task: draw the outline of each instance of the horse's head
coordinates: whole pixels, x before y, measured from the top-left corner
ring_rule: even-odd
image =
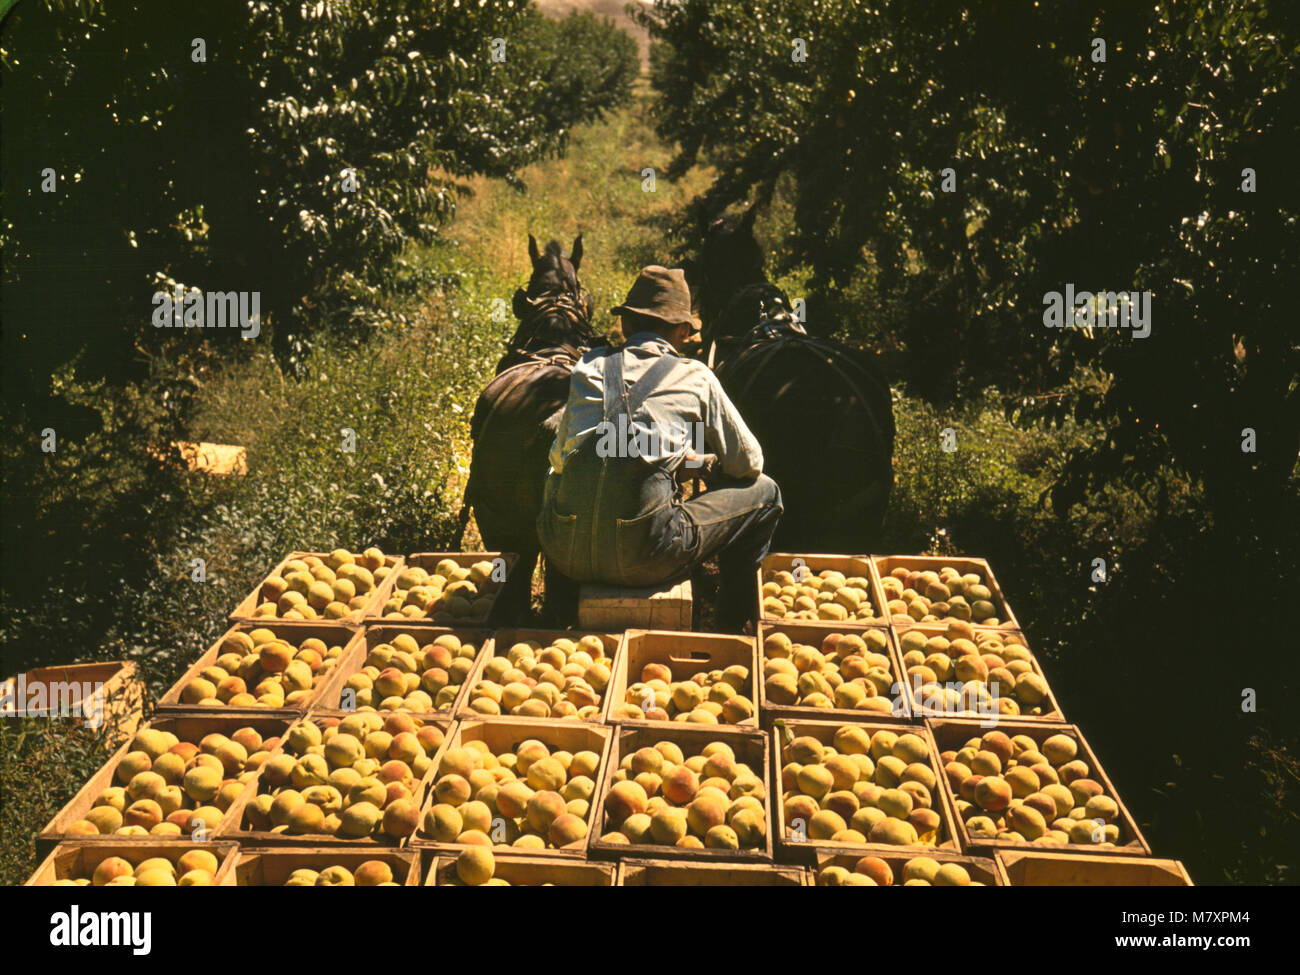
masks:
[[[778,337],[792,333],[806,335],[806,329],[797,316],[787,295],[775,285],[765,281],[743,286],[733,294],[720,315],[717,325],[717,334],[721,337],[745,337],[749,341]]]
[[[560,243],[553,239],[547,243],[544,251],[539,251],[536,238],[530,234],[528,240],[532,270],[526,293],[528,297],[533,298],[562,293],[577,295],[581,290],[578,273],[583,254],[582,234],[577,235],[573,243],[570,255],[565,256]]]
[[[583,350],[591,345],[595,337],[591,327],[593,309],[591,295],[582,289],[578,274],[583,254],[582,235],[575,237],[569,256],[564,255],[560,242],[552,240],[540,252],[535,237],[529,234],[528,241],[532,272],[526,289],[516,289],[513,300],[513,310],[520,323],[508,346],[511,351],[529,352],[564,346]]]
[[[703,325],[703,341],[707,344],[712,338],[732,334],[719,329],[719,320],[734,295],[744,286],[766,281],[763,253],[752,231],[757,211],[753,206],[740,215],[724,214],[703,222],[701,244],[698,257],[692,264],[694,283],[700,294],[699,309]],[[752,322],[741,331],[747,331]]]

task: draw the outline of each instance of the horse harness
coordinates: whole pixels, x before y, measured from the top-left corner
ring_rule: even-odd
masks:
[[[526,298],[531,309],[526,318],[521,318],[516,334],[522,334],[526,329],[530,337],[538,322],[547,318],[558,317],[563,319],[579,333],[590,330],[592,313],[591,300],[589,293],[575,294],[566,291],[545,294],[537,298]]]

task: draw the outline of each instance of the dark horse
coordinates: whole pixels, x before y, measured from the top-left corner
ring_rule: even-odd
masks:
[[[892,460],[895,430],[890,389],[865,352],[807,334],[786,295],[765,278],[762,253],[752,234],[753,208],[741,218],[725,217],[710,223],[694,272],[703,324],[702,343],[722,385],[763,447],[766,473],[781,487],[785,510],[773,541],[774,552],[866,554],[877,547],[893,479]]]
[[[480,394],[471,421],[473,452],[460,525],[462,533],[472,506],[483,541],[490,550],[516,553],[521,557],[496,607],[501,622],[520,622],[529,611],[532,573],[540,551],[536,528],[551,447],[568,394],[571,369],[594,343],[591,296],[583,290],[577,276],[582,257],[582,235],[577,236],[567,259],[554,239],[539,253],[535,237],[529,236],[532,272],[527,289],[516,289],[512,308],[519,324],[497,366],[496,376]],[[547,597],[561,603],[572,584],[547,567]]]

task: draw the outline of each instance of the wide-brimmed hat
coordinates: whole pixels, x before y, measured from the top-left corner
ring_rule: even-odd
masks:
[[[695,320],[692,316],[690,294],[684,271],[679,268],[670,269],[656,264],[644,267],[629,291],[624,303],[611,309],[612,313],[630,312],[658,319],[670,324],[695,326]]]

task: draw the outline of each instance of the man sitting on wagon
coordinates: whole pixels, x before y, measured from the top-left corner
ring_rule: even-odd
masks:
[[[551,462],[538,529],[542,550],[559,570],[576,581],[640,587],[655,586],[684,576],[703,561],[717,554],[720,571],[719,628],[737,633],[756,612],[755,570],[768,550],[783,508],[778,484],[764,474],[762,450],[715,377],[706,365],[678,354],[697,331],[683,271],[654,265],[643,268],[623,304],[612,310],[621,317],[625,346],[590,351],[572,371],[569,396],[550,455]],[[681,481],[702,476],[710,489],[684,500]]]

